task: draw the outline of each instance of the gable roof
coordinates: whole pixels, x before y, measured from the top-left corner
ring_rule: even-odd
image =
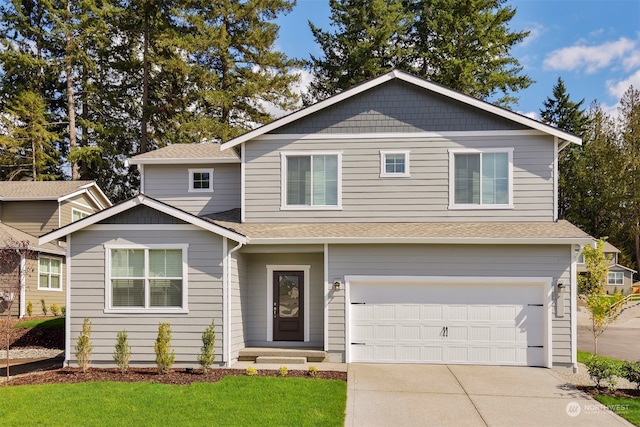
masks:
[[[40,245],[37,237],[3,223],[0,223],[0,246],[11,241],[20,242],[29,242],[29,249],[34,251],[60,255],[65,255],[66,251],[63,249],[52,243],[45,243]]]
[[[88,194],[92,199],[101,209],[112,206],[111,202],[94,181],[81,181],[6,181],[0,182],[0,201],[42,201],[51,200],[60,202],[84,193]]]
[[[149,197],[143,194],[139,194],[133,198],[87,217],[71,223],[65,226],[43,235],[39,238],[39,243],[42,244],[56,240],[121,213],[137,206],[143,205],[183,221],[244,244],[248,241],[244,236],[238,233],[174,207]]]
[[[129,164],[171,164],[188,162],[193,164],[204,163],[208,164],[215,163],[239,163],[240,159],[234,150],[221,151],[219,143],[200,143],[196,144],[175,144],[141,154],[128,159]]]
[[[310,115],[387,82],[397,79],[458,101],[523,125],[559,138],[559,139],[568,143],[581,144],[581,138],[552,126],[543,123],[539,121],[475,98],[404,72],[395,70],[340,93],[303,109],[297,111],[226,142],[220,145],[223,150],[234,147],[245,142],[273,131],[295,121]]]

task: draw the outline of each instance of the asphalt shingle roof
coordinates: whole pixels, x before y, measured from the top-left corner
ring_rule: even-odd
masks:
[[[92,181],[2,181],[0,184],[0,199],[16,200],[45,199],[56,200],[59,198],[83,189],[83,187],[94,182]]]
[[[163,159],[168,160],[172,159],[181,160],[209,158],[212,159],[240,159],[234,150],[221,151],[218,143],[200,143],[198,144],[175,144],[151,151],[133,157],[128,161],[133,164],[152,159]]]

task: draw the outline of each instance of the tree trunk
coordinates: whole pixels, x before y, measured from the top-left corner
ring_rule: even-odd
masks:
[[[142,106],[141,136],[140,147],[140,153],[145,153],[148,149],[148,130],[149,108],[148,104],[149,84],[149,62],[148,58],[149,44],[149,17],[148,11],[145,10],[144,23],[143,46],[143,83]]]
[[[74,94],[73,91],[73,65],[72,52],[71,15],[71,0],[67,0],[67,27],[65,31],[65,48],[66,52],[65,65],[67,89],[68,116],[69,124],[69,146],[70,152],[77,148],[75,116]],[[71,169],[72,180],[78,180],[78,162],[72,162]]]

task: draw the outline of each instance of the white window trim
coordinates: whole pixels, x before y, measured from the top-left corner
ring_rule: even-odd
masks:
[[[453,210],[468,210],[501,209],[513,209],[513,157],[514,148],[487,148],[483,149],[449,149],[449,204],[448,209]],[[455,154],[481,154],[483,153],[508,153],[508,177],[509,181],[508,200],[508,204],[455,204]]]
[[[63,258],[59,257],[50,256],[42,255],[38,255],[38,269],[37,284],[37,288],[39,291],[58,292],[63,292],[63,269],[64,267]],[[49,260],[54,259],[60,261],[60,270],[59,279],[60,286],[59,288],[43,287],[40,286],[40,260],[44,258]],[[51,274],[49,271],[49,278],[48,282],[50,283]]]
[[[280,152],[281,160],[281,210],[300,210],[309,211],[342,210],[342,151],[284,151]],[[287,205],[287,157],[292,156],[307,156],[311,157],[315,155],[333,155],[337,156],[337,205]]]
[[[273,342],[273,287],[273,275],[275,271],[302,271],[304,274],[304,279],[303,290],[304,294],[303,298],[304,310],[304,342],[310,342],[310,297],[309,293],[310,285],[310,265],[267,265],[267,323],[267,341]]]
[[[137,314],[188,314],[188,252],[189,244],[157,244],[143,245],[125,244],[121,245],[117,244],[104,244],[105,256],[105,304],[104,313],[109,314],[122,314],[126,313]],[[136,307],[129,308],[123,307],[112,307],[112,300],[111,277],[111,249],[178,249],[182,250],[182,265],[183,269],[182,288],[182,307],[162,307],[152,308],[148,307],[144,308]],[[145,304],[149,305],[149,288],[145,282]],[[145,251],[145,268],[148,268],[148,252]]]
[[[624,273],[622,272],[609,272],[607,276],[607,285],[610,286],[623,286],[624,284]],[[610,275],[613,275],[614,281],[617,280],[616,276],[620,275],[621,277],[621,283],[610,282]]]
[[[84,211],[80,209],[74,208],[72,206],[71,213],[71,218],[73,223],[74,221],[74,213],[77,212],[81,213],[83,216],[79,219],[83,219],[83,218],[91,215],[92,213]]]
[[[214,192],[213,174],[214,170],[213,168],[189,168],[188,171],[189,187],[188,192],[194,192],[209,193]],[[206,189],[198,189],[194,188],[194,182],[193,177],[194,173],[209,173],[210,179],[210,188]]]
[[[410,150],[380,150],[380,177],[400,178],[403,177],[410,177]],[[403,154],[405,158],[405,172],[401,173],[386,172],[386,156],[389,154]]]

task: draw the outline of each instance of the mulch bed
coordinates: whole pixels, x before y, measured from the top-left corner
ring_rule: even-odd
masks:
[[[599,395],[606,395],[614,397],[635,398],[640,398],[640,390],[636,389],[617,389],[611,390],[605,387],[600,388],[593,386],[577,386],[578,389],[592,396]]]
[[[131,368],[124,374],[114,368],[91,368],[83,373],[77,368],[62,368],[53,370],[34,373],[12,378],[8,384],[13,386],[22,385],[51,384],[67,384],[96,381],[129,382],[145,382],[178,385],[187,385],[197,382],[216,382],[227,376],[245,376],[245,371],[237,369],[213,368],[204,374],[198,368],[189,373],[186,369],[173,369],[165,374],[159,374],[155,368]],[[289,370],[287,376],[312,379],[330,379],[347,381],[347,373],[335,371],[318,371],[315,377],[310,376],[306,370]],[[279,376],[279,370],[258,370],[257,376]]]

